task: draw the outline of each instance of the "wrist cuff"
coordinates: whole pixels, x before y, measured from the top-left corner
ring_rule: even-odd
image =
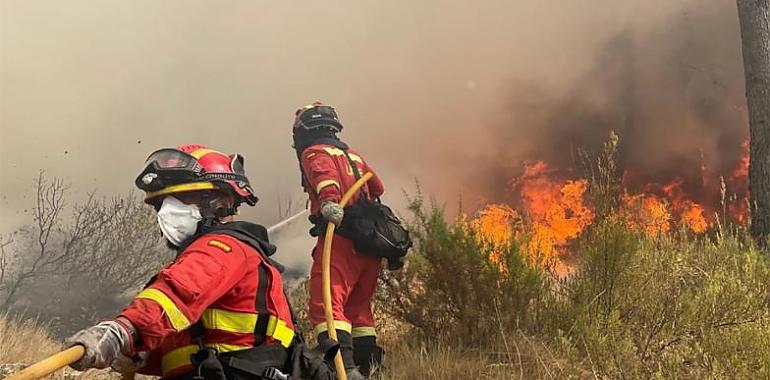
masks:
[[[126,343],[126,347],[122,347],[122,353],[130,357],[134,355],[135,351],[135,346],[140,340],[140,336],[138,332],[130,320],[123,316],[119,316],[113,320],[123,329],[126,334],[128,338]]]

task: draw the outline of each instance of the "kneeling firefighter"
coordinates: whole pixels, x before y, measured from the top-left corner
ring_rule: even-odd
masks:
[[[85,346],[85,357],[71,366],[77,369],[113,367],[120,372],[137,372],[171,379],[287,379],[297,361],[296,355],[308,354],[293,349],[302,344],[295,344],[295,325],[277,264],[268,257],[276,250],[268,241],[266,228],[258,225],[232,219],[240,204],[256,205],[257,199],[244,172],[242,156],[227,155],[200,145],[186,145],[175,148],[159,150],[151,154],[135,184],[146,193],[145,202],[155,207],[160,228],[169,246],[178,251],[175,261],[161,270],[117,317],[80,331],[66,341],[71,345],[79,344]],[[321,357],[315,364],[325,375],[317,379],[331,379],[333,374]],[[290,379],[306,378],[298,374]]]
[[[408,234],[388,207],[378,202],[385,189],[383,183],[364,158],[336,136],[343,128],[333,107],[317,102],[296,110],[293,131],[294,146],[300,165],[302,185],[310,200],[310,221],[315,225],[309,233],[318,239],[314,249],[310,280],[309,315],[320,344],[324,345],[330,340],[325,321],[322,283],[322,258],[326,226],[329,221],[339,227],[333,236],[330,273],[332,310],[337,337],[348,378],[353,380],[366,378],[381,363],[383,352],[376,339],[372,300],[380,273],[382,259],[387,257],[390,270],[401,269],[403,257],[411,245]],[[339,204],[342,196],[363,174],[370,172],[374,175],[358,194],[353,195],[349,206],[344,209]]]

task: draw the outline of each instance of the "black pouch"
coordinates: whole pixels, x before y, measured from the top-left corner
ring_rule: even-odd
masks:
[[[334,358],[339,350],[339,344],[330,340],[327,344],[323,344],[311,349],[304,343],[299,343],[293,346],[293,350],[291,360],[291,380],[336,380],[336,373],[332,365]]]
[[[390,261],[397,261],[404,257],[413,244],[407,230],[389,207],[378,201],[371,201],[362,197],[357,203],[345,209],[346,214],[339,233],[343,236],[353,240],[357,251],[366,255],[388,259]]]
[[[267,375],[274,373],[276,369],[281,372],[285,372],[288,355],[287,349],[277,344],[272,344],[254,347],[246,350],[223,353],[218,356],[223,366],[228,380],[241,380],[270,379],[273,377]]]

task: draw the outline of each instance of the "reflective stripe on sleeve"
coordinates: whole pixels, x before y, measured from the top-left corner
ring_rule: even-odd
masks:
[[[316,187],[316,193],[320,193],[321,190],[326,187],[332,185],[337,186],[337,188],[341,188],[338,182],[334,180],[328,179],[330,180],[326,180],[320,181]]]
[[[159,304],[173,327],[177,331],[181,331],[189,327],[190,323],[186,316],[182,313],[173,301],[169,297],[159,290],[150,288],[148,288],[139,293],[135,298],[142,299],[149,299]]]
[[[271,337],[278,341],[285,347],[289,347],[294,337],[294,330],[287,326],[286,322],[276,317],[271,315],[269,318],[268,324],[266,332],[266,336]]]

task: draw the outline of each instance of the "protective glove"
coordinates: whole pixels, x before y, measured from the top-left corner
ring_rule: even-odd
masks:
[[[138,353],[132,357],[127,356],[121,353],[117,355],[115,359],[111,362],[110,367],[117,372],[122,374],[133,373],[146,366],[150,355],[148,351],[144,351]]]
[[[321,206],[321,214],[327,221],[332,223],[336,226],[339,227],[342,222],[344,215],[344,211],[342,207],[338,203],[330,201],[324,201]]]
[[[120,322],[114,321],[105,321],[91,327],[81,330],[65,340],[66,346],[82,345],[85,349],[85,354],[80,360],[70,366],[78,371],[83,371],[89,368],[96,368],[100,369],[107,368],[116,357],[122,352],[131,352],[131,338],[133,327],[129,322]],[[127,327],[124,323],[128,323]]]

